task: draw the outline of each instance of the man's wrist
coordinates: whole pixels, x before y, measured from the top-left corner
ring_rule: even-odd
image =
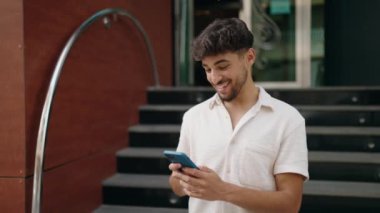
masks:
[[[220,187],[220,197],[221,195],[220,200],[222,201],[229,202],[229,195],[230,195],[234,185],[230,183],[222,181],[222,183]]]
[[[221,187],[222,191],[221,196],[221,201],[222,201],[226,202],[231,203],[233,202],[233,198],[234,194],[238,193],[240,187],[234,184],[226,182],[223,182],[222,186]]]

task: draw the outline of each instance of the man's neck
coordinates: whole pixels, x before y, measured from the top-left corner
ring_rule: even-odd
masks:
[[[259,92],[259,88],[255,87],[255,85],[252,80],[251,82],[247,82],[248,84],[243,87],[239,94],[233,101],[227,102],[225,101],[223,102],[230,116],[232,126],[233,130],[244,114],[255,105],[258,99]]]

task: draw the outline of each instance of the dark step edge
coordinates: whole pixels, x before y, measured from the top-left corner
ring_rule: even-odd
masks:
[[[154,207],[152,207],[134,206],[114,205],[109,205],[103,204],[97,209],[92,213],[141,213],[187,213],[188,211],[187,209],[175,208]]]

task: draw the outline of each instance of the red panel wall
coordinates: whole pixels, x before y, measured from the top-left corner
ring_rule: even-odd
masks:
[[[25,174],[25,116],[24,83],[23,60],[23,52],[22,48],[23,38],[23,31],[21,27],[23,22],[22,3],[18,1],[5,0],[7,1],[0,1],[0,12],[1,16],[0,21],[0,119],[0,177],[10,177],[21,176]]]
[[[25,208],[25,119],[24,79],[23,64],[23,51],[22,47],[23,41],[23,30],[21,26],[23,25],[22,1],[2,0],[0,3],[0,94],[0,187],[0,212],[23,212]]]
[[[114,167],[109,165],[116,165],[115,152],[106,151],[92,155],[88,157],[78,160],[73,163],[66,164],[62,168],[46,171],[44,179],[45,189],[43,193],[43,207],[42,212],[46,212],[65,213],[70,212],[74,213],[91,212],[98,207],[102,201],[101,193],[102,189],[101,182],[112,174],[114,173]]]
[[[142,36],[134,25],[128,19],[121,17],[112,17],[112,26],[108,29],[99,21],[90,26],[77,41],[70,53],[62,72],[51,113],[47,142],[45,164],[43,200],[43,212],[90,212],[101,203],[101,181],[115,172],[115,151],[128,145],[128,127],[138,122],[138,107],[146,102],[146,88],[153,85],[150,62]],[[167,86],[172,84],[172,0],[121,0],[107,1],[103,0],[63,1],[36,0],[23,2],[6,0],[0,2],[0,24],[8,27],[8,31],[1,31],[0,62],[1,99],[0,122],[0,194],[9,194],[9,196],[0,196],[0,212],[29,212],[31,204],[32,177],[33,173],[35,148],[40,116],[49,81],[55,64],[65,43],[73,31],[87,18],[95,12],[104,8],[117,7],[126,9],[140,21],[151,40],[156,58],[161,84]],[[4,45],[3,38],[8,41]]]
[[[5,212],[9,213],[18,212],[25,212],[25,209],[27,204],[25,196],[25,184],[26,180],[23,178],[1,178],[0,183],[0,211],[5,213]]]

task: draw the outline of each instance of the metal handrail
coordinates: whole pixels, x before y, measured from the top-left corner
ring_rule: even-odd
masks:
[[[132,15],[123,9],[117,8],[109,8],[97,12],[86,20],[76,29],[67,42],[59,57],[53,73],[45,100],[39,126],[36,150],[35,159],[35,163],[33,185],[32,213],[40,213],[42,184],[43,175],[44,159],[47,130],[49,119],[51,106],[54,96],[57,84],[64,64],[68,54],[75,42],[81,34],[83,32],[93,23],[100,18],[111,14],[125,16],[129,18],[138,29],[143,36],[146,45],[148,50],[152,65],[152,70],[155,83],[155,86],[160,86],[157,70],[156,62],[154,56],[152,46],[145,31],[139,21]],[[107,25],[106,20],[104,24]]]

